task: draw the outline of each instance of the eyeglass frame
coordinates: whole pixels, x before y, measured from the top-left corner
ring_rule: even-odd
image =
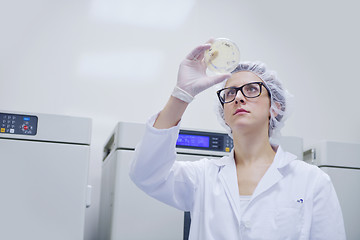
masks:
[[[217,93],[218,98],[222,105],[224,105],[226,103],[230,103],[234,101],[235,100],[239,90],[240,90],[244,97],[249,98],[256,98],[260,96],[262,92],[262,86],[267,90],[270,98],[271,98],[271,94],[269,90],[266,85],[262,82],[252,82],[243,85],[239,87],[229,87],[218,90]],[[246,86],[251,84],[256,84],[260,85],[259,95],[258,95],[254,97],[249,97],[244,94],[243,89]],[[223,102],[221,97],[220,94],[221,90],[222,91],[226,89],[235,89],[236,91],[234,99],[228,102]]]

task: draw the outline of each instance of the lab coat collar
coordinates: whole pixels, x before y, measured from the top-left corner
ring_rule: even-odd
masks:
[[[297,157],[289,152],[285,152],[282,148],[281,146],[277,146],[273,145],[272,147],[276,153],[274,160],[272,164],[273,165],[279,170],[286,167],[291,161],[296,159]],[[227,157],[224,157],[220,159],[214,159],[214,164],[216,165],[221,169],[226,166],[230,166],[234,165],[235,168],[234,151],[235,150],[232,150]]]
[[[219,176],[220,180],[224,186],[226,193],[234,211],[238,221],[239,225],[241,220],[239,203],[240,203],[235,162],[234,157],[234,152],[232,151],[229,156],[214,160],[214,164],[219,167]],[[279,146],[272,146],[276,152],[276,154],[273,162],[263,177],[260,181],[253,194],[250,202],[254,200],[258,196],[270,188],[283,178],[286,173],[286,168],[290,162],[296,158],[296,156],[290,153],[286,152]]]
[[[292,161],[296,159],[296,156],[290,153],[283,151],[283,149],[279,146],[274,147],[273,145],[274,150],[276,150],[276,154],[273,162],[260,181],[257,186],[252,196],[251,200],[255,199],[258,196],[269,189],[282,179],[287,173],[287,167],[291,162]]]
[[[281,171],[288,166],[288,164],[292,162],[293,160],[297,159],[297,156],[291,153],[287,152],[284,151],[281,146],[273,146],[274,149],[277,149],[273,164],[278,169]]]
[[[214,162],[219,168],[219,178],[221,182],[224,187],[227,197],[231,205],[237,219],[239,226],[241,220],[239,215],[240,211],[240,207],[239,203],[240,203],[238,187],[237,180],[237,176],[235,163],[233,151],[232,151],[228,157],[224,157],[220,159],[215,160]]]

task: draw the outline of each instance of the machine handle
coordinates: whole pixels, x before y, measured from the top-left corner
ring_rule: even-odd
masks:
[[[312,149],[309,149],[303,152],[303,159],[306,163],[307,162],[311,164],[315,164],[314,163],[316,159],[316,149],[314,148],[310,148]]]
[[[86,196],[86,208],[89,208],[91,205],[91,197],[92,187],[91,185],[87,185]]]

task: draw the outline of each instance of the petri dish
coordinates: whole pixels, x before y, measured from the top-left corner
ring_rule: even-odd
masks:
[[[218,38],[213,41],[211,48],[206,51],[204,56],[204,60],[207,66],[208,70],[217,73],[229,73],[235,69],[238,65],[240,60],[240,53],[239,49],[235,43],[228,39],[224,38]]]

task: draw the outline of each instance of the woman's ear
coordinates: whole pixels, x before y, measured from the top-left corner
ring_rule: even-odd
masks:
[[[280,112],[282,108],[281,103],[277,102],[274,102],[276,107]],[[274,111],[276,110],[270,108],[270,110],[275,118],[276,117],[278,116],[278,111]],[[271,118],[271,113],[270,116]]]

